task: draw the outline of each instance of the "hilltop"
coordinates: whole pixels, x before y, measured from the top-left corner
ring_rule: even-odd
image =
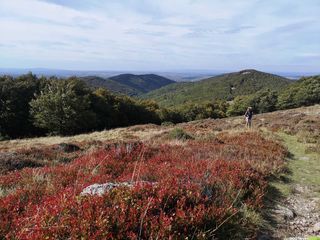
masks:
[[[106,88],[112,92],[117,93],[133,96],[140,95],[165,86],[171,84],[175,83],[175,81],[169,79],[155,74],[145,74],[141,75],[127,74],[121,74],[116,76],[105,78],[94,76],[89,76],[80,78],[89,85],[96,88],[101,87]]]
[[[246,95],[255,93],[260,90],[269,88],[270,90],[280,91],[288,86],[292,81],[286,78],[279,76],[251,69],[243,70],[243,71],[225,74],[194,82],[187,82],[171,84],[150,92],[142,96],[144,98],[153,99],[162,106],[174,106],[188,102],[199,103],[216,99],[232,100],[235,97],[241,95]]]

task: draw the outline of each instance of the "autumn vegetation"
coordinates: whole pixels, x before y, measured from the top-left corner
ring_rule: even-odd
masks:
[[[268,113],[255,116],[254,127],[266,130],[256,131],[243,131],[243,119],[239,117],[219,119],[207,119],[174,125],[170,124],[158,125],[139,125],[130,127],[71,137],[52,137],[3,141],[0,147],[0,239],[193,239],[255,239],[264,224],[263,213],[265,206],[265,197],[268,193],[270,181],[285,173],[287,151],[272,133],[280,131],[299,136],[299,140],[310,143],[308,151],[316,151],[319,133],[319,105],[309,107]],[[124,186],[113,189],[101,195],[82,195],[81,193],[86,187],[98,183],[132,183],[133,187]],[[61,142],[71,142],[80,148],[67,152],[61,150]]]
[[[158,239],[181,239],[190,238],[203,239],[220,238],[254,236],[259,226],[259,213],[262,206],[268,178],[283,169],[286,151],[279,143],[266,139],[256,132],[242,132],[233,134],[222,133],[213,138],[205,140],[183,140],[182,144],[155,144],[151,142],[108,145],[91,152],[71,162],[48,167],[26,168],[8,173],[0,177],[0,239]],[[89,184],[107,182],[137,182],[133,188],[121,187],[112,190],[101,196],[81,196],[81,191]]]

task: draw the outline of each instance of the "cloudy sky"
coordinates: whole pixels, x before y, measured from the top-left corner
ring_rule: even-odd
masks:
[[[36,67],[81,70],[196,70],[237,70],[247,68],[255,68],[268,71],[309,71],[320,72],[320,0],[45,0],[0,0],[0,68],[25,68]]]

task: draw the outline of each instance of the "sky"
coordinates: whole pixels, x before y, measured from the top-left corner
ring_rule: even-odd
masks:
[[[119,70],[152,71],[198,70],[229,71],[252,68],[269,71],[310,72],[320,72],[320,0],[0,0],[0,68],[33,68],[31,67],[58,69],[83,70]]]

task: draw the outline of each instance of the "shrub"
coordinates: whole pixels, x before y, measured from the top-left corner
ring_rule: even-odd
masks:
[[[193,136],[184,131],[184,130],[180,128],[176,128],[172,130],[169,134],[169,138],[172,139],[184,140],[193,139]]]
[[[174,123],[167,121],[163,122],[160,124],[163,126],[173,126],[174,124]]]
[[[0,197],[0,239],[150,239],[183,239],[187,238],[204,239],[220,238],[231,239],[235,236],[240,239],[253,237],[257,227],[255,223],[258,218],[255,214],[262,206],[262,200],[265,190],[267,177],[282,167],[285,151],[281,146],[254,133],[247,133],[233,136],[224,134],[219,136],[222,141],[187,142],[185,146],[162,145],[157,147],[139,143],[131,146],[120,145],[107,149],[100,150],[79,158],[68,164],[34,169],[25,169],[0,176],[0,188],[3,193]],[[80,196],[81,190],[94,183],[117,182],[129,182],[131,181],[145,181],[155,184],[137,185],[131,188],[117,188],[100,196]]]

